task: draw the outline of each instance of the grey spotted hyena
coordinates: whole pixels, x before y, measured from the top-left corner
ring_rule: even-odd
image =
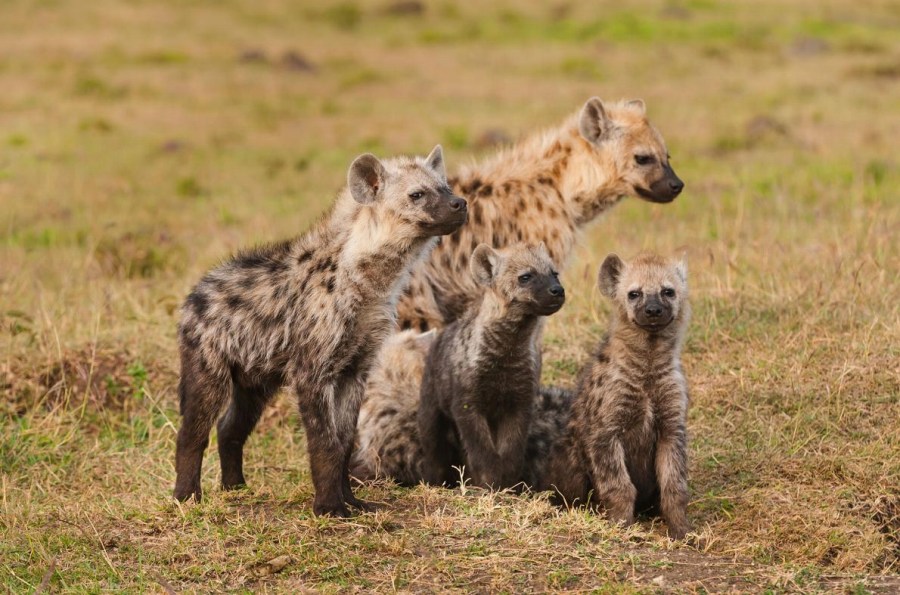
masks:
[[[669,535],[681,539],[691,529],[687,518],[688,486],[686,414],[688,407],[688,391],[680,360],[682,345],[690,316],[685,264],[681,261],[669,261],[657,255],[644,254],[627,263],[614,254],[607,257],[601,267],[599,281],[601,292],[615,302],[610,329],[592,360],[582,371],[566,434],[554,447],[538,489],[554,490],[561,502],[570,505],[598,505],[605,509],[610,519],[627,525],[633,522],[636,512],[659,511],[667,523]]]
[[[412,265],[427,254],[439,236],[455,231],[467,218],[467,201],[454,195],[447,184],[441,148],[437,146],[427,158],[398,158],[382,161],[369,154],[358,157],[350,166],[347,186],[339,195],[331,211],[310,230],[296,239],[245,252],[207,273],[186,299],[179,328],[181,363],[180,396],[182,424],[177,437],[175,498],[201,498],[200,470],[211,427],[218,419],[218,441],[224,489],[245,484],[242,465],[244,443],[270,399],[282,385],[295,390],[306,433],[315,496],[314,513],[348,516],[347,506],[366,508],[351,492],[347,468],[366,374],[381,342],[394,326],[396,302],[405,285]]]
[[[455,468],[464,467],[475,485],[499,489],[511,487],[524,481],[525,453],[533,406],[538,394],[540,371],[539,335],[542,318],[558,311],[564,303],[565,293],[554,264],[542,243],[537,246],[518,244],[498,251],[483,243],[472,253],[471,274],[484,289],[480,303],[439,333],[429,352],[424,370],[419,408],[419,433],[423,454],[422,470],[425,481],[432,484],[453,484],[460,474]]]

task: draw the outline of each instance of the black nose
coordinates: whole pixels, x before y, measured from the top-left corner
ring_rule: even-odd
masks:
[[[652,304],[645,307],[645,313],[650,317],[659,317],[662,313],[662,307],[656,304]]]
[[[465,200],[461,198],[454,198],[449,201],[449,205],[452,210],[455,211],[465,210],[467,208],[467,204]]]
[[[673,195],[677,195],[683,190],[684,184],[680,179],[669,180],[669,187]]]
[[[549,292],[552,296],[557,297],[562,297],[565,295],[565,291],[563,287],[559,284],[555,284],[549,288]]]

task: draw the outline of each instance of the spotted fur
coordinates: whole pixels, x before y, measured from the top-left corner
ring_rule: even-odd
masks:
[[[565,434],[554,447],[538,489],[554,491],[559,502],[570,506],[589,505],[603,508],[612,521],[630,525],[639,511],[661,512],[671,537],[682,538],[691,529],[685,512],[688,501],[686,416],[688,407],[688,391],[679,356],[690,316],[684,262],[670,262],[656,255],[644,254],[626,264],[613,254],[603,262],[599,279],[601,291],[616,303],[608,334],[591,362],[583,370]]]
[[[482,243],[499,248],[518,242],[545,243],[552,258],[562,270],[566,267],[580,232],[586,225],[627,196],[637,196],[653,202],[669,202],[679,194],[683,185],[671,168],[667,148],[661,135],[647,119],[643,101],[604,102],[594,97],[559,127],[533,136],[479,164],[464,169],[450,180],[455,192],[469,200],[470,216],[468,224],[442,240],[426,259],[414,269],[409,287],[398,305],[400,328],[424,331],[444,326],[461,316],[480,297],[480,290],[468,273],[469,259],[476,246]]]
[[[395,304],[405,285],[412,265],[427,255],[437,236],[452,232],[466,220],[466,201],[453,195],[446,181],[441,150],[439,146],[426,158],[398,158],[382,162],[370,154],[358,157],[349,168],[348,185],[339,195],[331,211],[309,231],[295,239],[244,252],[207,273],[186,299],[178,331],[182,368],[179,388],[182,422],[177,441],[175,498],[201,498],[200,470],[211,427],[217,419],[223,488],[233,488],[245,484],[242,466],[244,444],[270,398],[284,385],[295,390],[306,433],[315,494],[314,513],[347,516],[347,505],[365,507],[351,492],[347,467],[366,375],[381,343],[395,326]]]

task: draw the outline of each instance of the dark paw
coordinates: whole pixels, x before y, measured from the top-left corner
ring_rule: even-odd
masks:
[[[686,523],[681,524],[673,524],[667,528],[668,537],[671,539],[680,541],[685,539],[685,537],[688,533],[692,531],[692,527]]]
[[[351,507],[361,511],[362,512],[375,512],[378,507],[376,504],[358,499],[354,496],[349,496],[351,497],[346,498],[346,503]]]
[[[330,504],[317,504],[319,503],[313,505],[313,511],[316,516],[328,516],[336,518],[348,518],[351,516],[350,512],[344,503]]]
[[[246,482],[242,479],[234,481],[222,481],[222,489],[226,491],[239,490],[248,489]]]
[[[184,502],[192,499],[197,502],[200,502],[202,498],[202,492],[199,487],[193,488],[182,488],[176,487],[174,494],[175,499],[181,502]]]

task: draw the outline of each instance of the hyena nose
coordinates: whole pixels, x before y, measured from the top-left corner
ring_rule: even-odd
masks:
[[[645,307],[645,313],[650,317],[659,317],[662,313],[662,307],[658,305],[652,304]]]
[[[451,210],[456,211],[466,210],[467,204],[465,200],[457,197],[450,200],[449,203]]]
[[[565,291],[563,287],[559,284],[555,284],[549,288],[549,292],[552,296],[557,297],[562,297],[565,295]]]
[[[670,180],[669,185],[671,192],[675,195],[679,194],[682,190],[685,184],[681,180],[677,179],[675,180]]]

